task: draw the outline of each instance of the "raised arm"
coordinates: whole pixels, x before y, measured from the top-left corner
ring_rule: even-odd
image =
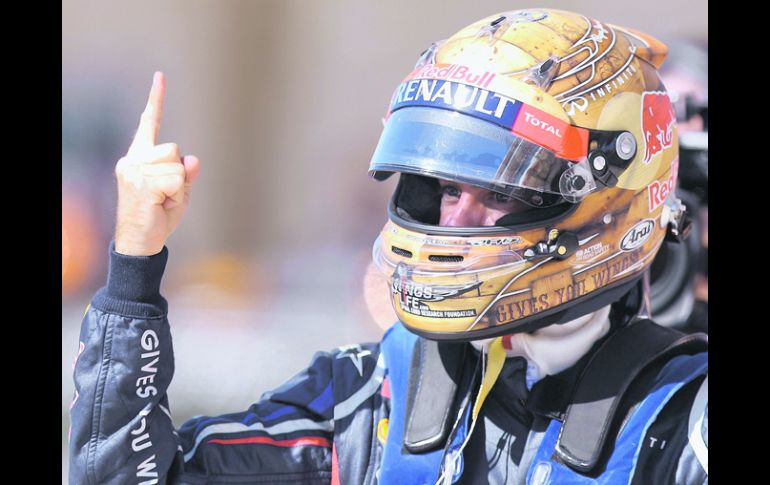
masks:
[[[157,72],[135,137],[126,155],[116,165],[119,198],[115,243],[110,249],[110,266],[107,285],[96,293],[84,316],[74,370],[75,396],[70,409],[69,479],[72,484],[238,483],[330,483],[333,434],[333,400],[330,394],[332,359],[330,354],[317,354],[308,370],[302,372],[280,389],[267,395],[243,412],[211,418],[195,418],[176,431],[171,420],[167,391],[173,375],[174,357],[166,302],[159,290],[168,255],[164,242],[178,224],[188,202],[190,189],[199,171],[199,160],[192,156],[180,157],[179,147],[174,143],[157,144],[165,90],[165,77]]]

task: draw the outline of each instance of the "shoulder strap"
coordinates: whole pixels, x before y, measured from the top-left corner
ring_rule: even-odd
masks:
[[[468,345],[433,341],[419,338],[414,348],[409,374],[405,429],[404,434],[404,447],[411,453],[423,453],[443,446],[451,427],[457,393]]]
[[[622,399],[635,379],[646,369],[662,360],[681,354],[693,354],[707,350],[709,337],[702,333],[686,335],[676,330],[660,326],[649,320],[639,320],[619,329],[599,348],[588,363],[577,384],[567,409],[555,449],[556,457],[575,470],[584,473],[591,471],[599,461],[616,413]]]

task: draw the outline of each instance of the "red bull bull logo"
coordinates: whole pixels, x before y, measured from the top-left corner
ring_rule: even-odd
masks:
[[[675,114],[668,95],[664,92],[643,92],[642,103],[643,107],[642,114],[642,132],[645,142],[645,151],[644,162],[649,163],[652,158],[659,153],[672,145],[675,125]]]

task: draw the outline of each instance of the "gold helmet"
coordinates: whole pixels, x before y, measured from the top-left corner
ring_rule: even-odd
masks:
[[[469,340],[531,330],[575,318],[617,300],[638,282],[668,233],[675,236],[682,232],[684,208],[674,195],[678,158],[678,145],[674,110],[657,72],[667,53],[667,47],[651,36],[562,10],[534,9],[505,12],[479,20],[426,50],[393,95],[383,132],[368,169],[377,181],[400,172],[400,180],[389,206],[389,218],[372,251],[377,267],[389,276],[392,301],[399,319],[414,332],[432,339]],[[491,227],[443,227],[439,225],[440,190],[437,178],[478,186],[523,201],[528,209],[503,216]]]

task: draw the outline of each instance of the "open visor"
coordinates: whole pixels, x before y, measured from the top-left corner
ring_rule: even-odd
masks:
[[[577,202],[596,188],[596,183],[586,160],[573,161],[558,157],[554,152],[527,140],[498,125],[456,111],[422,106],[397,109],[389,117],[369,167],[370,174],[378,180],[383,180],[395,172],[429,176],[478,186],[514,197],[534,207],[549,207],[564,201]]]

